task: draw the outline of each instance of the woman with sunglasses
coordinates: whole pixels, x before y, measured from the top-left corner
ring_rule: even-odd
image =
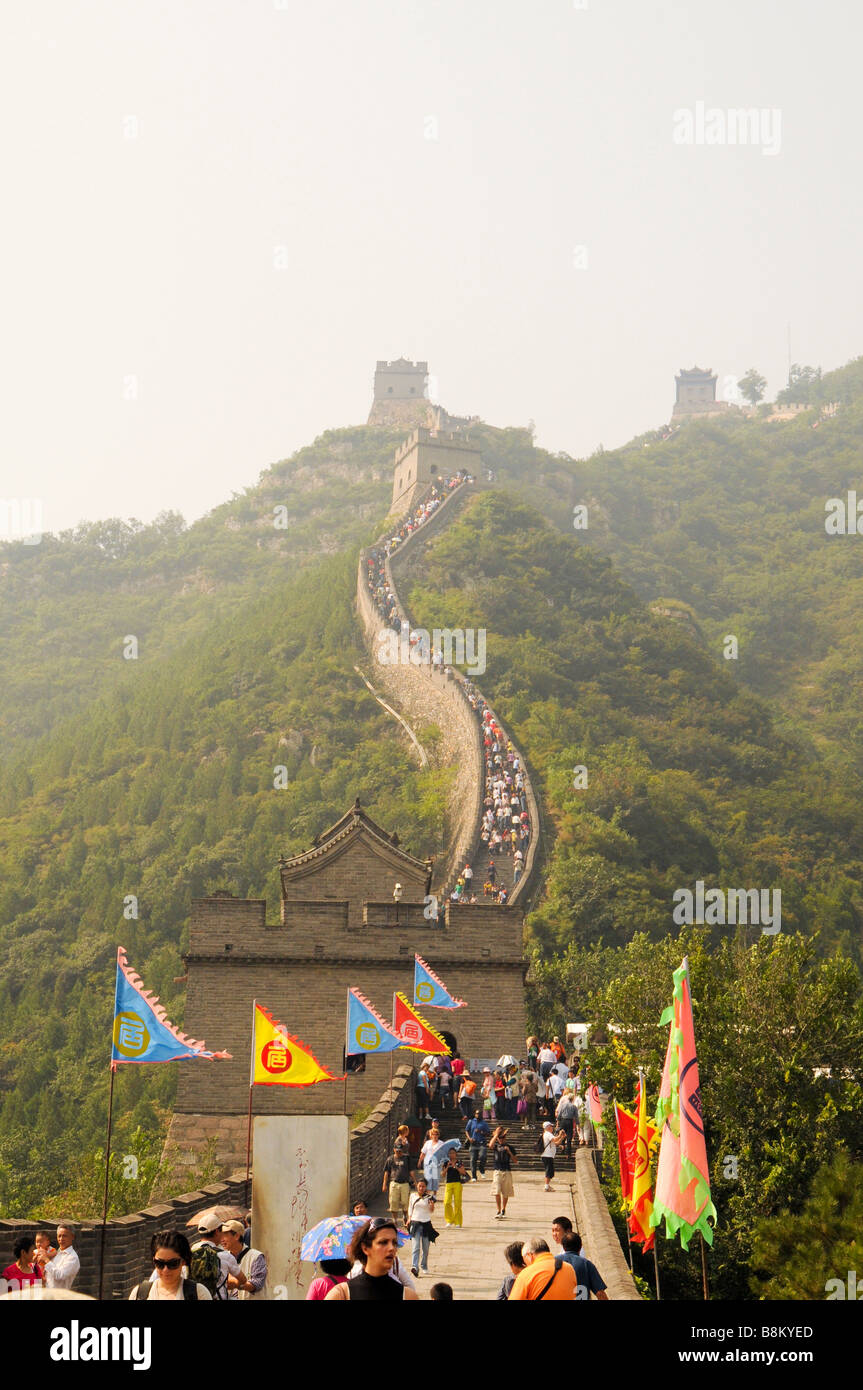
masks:
[[[192,1253],[188,1240],[182,1232],[174,1230],[154,1234],[151,1243],[152,1262],[157,1276],[151,1282],[143,1281],[134,1287],[128,1300],[170,1300],[211,1301],[212,1296],[205,1285],[193,1281],[186,1277],[192,1261]]]
[[[367,1223],[356,1232],[348,1251],[348,1258],[352,1261],[359,1260],[362,1266],[362,1273],[350,1275],[347,1280],[331,1289],[324,1301],[386,1301],[419,1300],[416,1292],[390,1277],[398,1246],[398,1230],[390,1217],[378,1217]]]

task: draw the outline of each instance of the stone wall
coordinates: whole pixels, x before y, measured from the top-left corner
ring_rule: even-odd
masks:
[[[633,1280],[600,1186],[591,1150],[579,1148],[576,1152],[576,1189],[575,1194],[578,1228],[591,1261],[596,1265],[607,1285],[608,1296],[611,1301],[641,1301],[641,1297]]]
[[[368,590],[366,552],[361,552],[358,570],[357,601],[358,613],[372,658],[374,683],[389,695],[417,734],[424,724],[435,723],[443,733],[436,762],[456,769],[456,779],[450,797],[449,848],[435,866],[432,890],[445,895],[464,863],[477,859],[484,784],[484,766],[478,721],[465,693],[463,676],[451,669],[447,676],[433,672],[430,665],[383,664],[379,661],[378,635],[384,625]],[[460,509],[489,484],[478,478],[473,484],[464,484],[448,497],[427,522],[403,542],[386,563],[387,580],[396,595],[399,618],[411,621],[399,594],[399,582],[420,566],[422,550],[436,535],[450,525]],[[536,889],[541,838],[540,810],[527,763],[519,750],[525,772],[526,796],[533,833],[526,853],[522,878],[510,894],[510,903],[517,902],[524,908]],[[474,683],[481,689],[481,676]]]
[[[109,1221],[106,1225],[104,1298],[119,1300],[126,1299],[134,1284],[150,1275],[150,1239],[159,1230],[180,1229],[193,1239],[186,1222],[204,1208],[215,1205],[235,1206],[245,1210],[246,1197],[245,1166],[226,1180]],[[383,1167],[398,1125],[404,1122],[412,1112],[414,1067],[406,1064],[398,1068],[371,1115],[350,1134],[350,1203],[362,1198],[368,1201],[379,1192]],[[97,1297],[101,1226],[90,1221],[78,1223],[74,1245],[82,1264],[75,1286],[76,1291]],[[57,1224],[44,1221],[0,1220],[0,1269],[14,1262],[13,1244],[19,1234],[43,1231],[54,1237]],[[245,1147],[245,1123],[243,1119],[243,1155]]]
[[[226,1181],[208,1185],[199,1190],[184,1193],[173,1199],[109,1221],[106,1226],[104,1299],[125,1299],[135,1284],[142,1278],[148,1278],[152,1269],[150,1249],[151,1239],[156,1232],[171,1229],[185,1230],[188,1220],[202,1209],[215,1205],[244,1207],[245,1201],[245,1169],[232,1173]],[[81,1262],[81,1270],[74,1286],[76,1291],[98,1298],[98,1280],[101,1226],[90,1221],[78,1223],[74,1246]],[[56,1224],[43,1221],[0,1220],[0,1269],[13,1262],[12,1247],[17,1234],[44,1231],[56,1235]]]

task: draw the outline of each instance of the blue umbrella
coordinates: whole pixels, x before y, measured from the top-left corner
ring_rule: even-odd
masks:
[[[315,1225],[303,1238],[301,1246],[301,1259],[312,1262],[331,1259],[346,1259],[349,1246],[357,1230],[367,1223],[370,1218],[345,1215],[325,1219]],[[405,1244],[409,1238],[407,1232],[398,1231],[399,1246]]]

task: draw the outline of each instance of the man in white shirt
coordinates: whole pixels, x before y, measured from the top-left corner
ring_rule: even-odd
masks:
[[[80,1260],[73,1247],[75,1228],[64,1222],[57,1226],[57,1253],[48,1260],[45,1270],[46,1288],[70,1290],[80,1269]]]
[[[226,1301],[229,1296],[227,1281],[227,1275],[234,1275],[240,1285],[244,1282],[243,1273],[236,1259],[220,1242],[221,1219],[210,1215],[200,1223],[197,1229],[202,1238],[191,1247],[193,1253],[202,1246],[209,1245],[216,1250],[220,1264],[220,1282],[213,1296],[216,1301]]]

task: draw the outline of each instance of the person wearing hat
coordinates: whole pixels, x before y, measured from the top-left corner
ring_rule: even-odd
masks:
[[[228,1275],[229,1298],[243,1300],[254,1298],[262,1300],[266,1298],[267,1263],[265,1255],[252,1247],[246,1248],[243,1243],[244,1227],[242,1221],[232,1220],[221,1224],[221,1239],[223,1247],[232,1255],[239,1265],[240,1275]]]
[[[476,1082],[472,1078],[469,1071],[464,1071],[458,1096],[459,1107],[465,1120],[471,1120],[474,1115],[474,1094],[477,1088]]]
[[[192,1256],[210,1246],[216,1253],[220,1265],[219,1274],[215,1289],[211,1291],[213,1299],[217,1301],[225,1301],[229,1298],[228,1275],[239,1276],[242,1272],[236,1259],[220,1242],[221,1219],[211,1214],[204,1217],[199,1223],[197,1230],[200,1238],[191,1248]]]
[[[554,1160],[558,1146],[567,1138],[562,1130],[555,1132],[553,1124],[547,1120],[543,1125],[543,1140],[542,1160],[545,1173],[545,1192],[554,1191],[551,1185],[551,1179],[555,1176]]]

